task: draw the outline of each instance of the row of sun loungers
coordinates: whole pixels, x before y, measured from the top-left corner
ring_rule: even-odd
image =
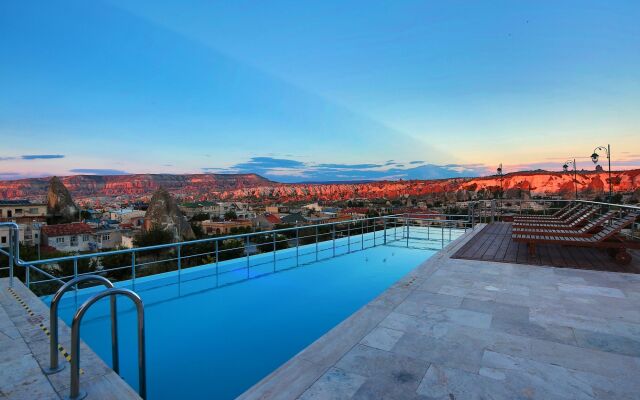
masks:
[[[629,240],[621,235],[621,231],[633,224],[640,214],[636,212],[630,212],[616,219],[617,212],[610,211],[591,220],[589,219],[598,212],[598,207],[587,205],[576,204],[567,206],[550,216],[524,216],[514,218],[512,233],[512,239],[516,242],[527,243],[530,256],[535,256],[536,244],[550,244],[607,249],[618,263],[625,265],[631,262],[631,257],[626,249],[633,248],[640,248],[640,242]]]

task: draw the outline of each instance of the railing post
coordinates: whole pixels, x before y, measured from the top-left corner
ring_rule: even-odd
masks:
[[[249,246],[249,236],[246,236],[245,246],[246,260],[247,274],[247,278],[250,278],[250,265]]]
[[[362,219],[361,222],[361,250],[365,249],[364,248],[364,227],[365,219]]]
[[[315,228],[315,260],[318,261],[318,225],[316,225]]]
[[[333,257],[335,257],[336,243],[336,226],[334,223],[332,226],[332,253]]]
[[[132,251],[131,256],[131,268],[132,284],[132,288],[135,289],[136,269],[136,262],[135,251]]]
[[[376,245],[376,221],[374,217],[373,222],[373,247],[377,246]]]
[[[9,287],[13,288],[13,284],[14,270],[13,271],[14,264],[15,241],[15,239],[16,234],[15,229],[14,229],[10,227],[9,240]]]
[[[300,227],[296,226],[296,266],[299,266],[299,228]]]
[[[25,282],[28,289],[30,289],[30,271],[31,265],[27,265],[26,268],[26,272],[25,270],[26,275]]]
[[[398,221],[396,216],[394,219],[394,241],[397,241],[397,227]]]
[[[405,217],[406,233],[406,244],[408,248],[409,246],[409,221],[408,217]]]
[[[276,272],[276,251],[277,247],[276,245],[276,241],[277,235],[276,237],[276,232],[273,232],[273,272]]]
[[[74,279],[78,277],[78,262],[77,258],[74,258],[73,261],[73,267]],[[76,284],[75,289],[76,292],[78,290],[78,286]]]
[[[178,245],[177,248],[177,262],[178,272],[178,276],[179,284],[181,281],[181,245]]]
[[[219,283],[219,240],[216,239],[214,242],[215,244],[215,263],[216,287],[218,287]]]
[[[386,220],[383,216],[383,229],[384,235],[383,244],[387,245],[386,225]]]
[[[348,249],[347,253],[350,253],[350,230],[351,220],[349,220],[347,226],[347,231],[348,245]]]

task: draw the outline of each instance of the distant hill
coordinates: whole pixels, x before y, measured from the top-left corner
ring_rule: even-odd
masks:
[[[311,183],[285,184],[272,181],[255,174],[188,174],[182,175],[160,174],[138,174],[134,175],[104,176],[82,175],[60,178],[76,200],[94,200],[100,198],[116,198],[148,201],[154,191],[161,187],[185,201],[221,200],[257,200],[267,202],[281,202],[327,200],[346,200],[354,198],[383,198],[392,199],[407,196],[417,197],[432,196],[463,201],[474,197],[481,192],[494,192],[500,188],[500,179],[496,176],[429,180]],[[573,173],[538,171],[526,171],[503,175],[503,186],[507,197],[519,198],[537,195],[560,195],[570,198],[574,192]],[[10,181],[0,181],[0,199],[24,198],[37,200],[46,197],[48,177]],[[578,187],[582,196],[591,198],[608,191],[608,173],[599,171],[579,171],[578,176]],[[619,192],[640,191],[640,169],[613,172],[614,191]]]
[[[183,174],[179,175],[169,174],[132,174],[130,175],[78,175],[62,177],[60,179],[76,199],[91,197],[110,197],[127,196],[150,197],[154,191],[162,187],[173,193],[186,194],[192,196],[205,195],[211,192],[234,190],[259,186],[277,184],[256,174]],[[27,198],[38,198],[46,195],[50,178],[32,178],[10,181],[0,181],[0,199]]]

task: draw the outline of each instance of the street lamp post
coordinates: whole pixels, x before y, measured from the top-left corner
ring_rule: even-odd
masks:
[[[568,164],[572,163],[573,169],[574,178],[575,194],[575,198],[577,201],[578,197],[578,191],[577,174],[576,163],[575,158],[572,160],[567,160],[563,166],[563,170],[564,172],[568,172],[569,165]]]
[[[503,172],[502,163],[500,163],[496,171],[497,171],[497,175],[499,176],[500,182],[501,191],[500,194],[500,198],[502,198],[503,192]]]
[[[501,187],[500,194],[500,214],[501,216],[503,206],[502,201],[504,189],[503,188],[503,170],[502,163],[500,163],[496,171],[498,176],[499,176],[500,182],[500,189]]]
[[[610,146],[609,143],[606,147],[600,146],[595,148],[591,158],[594,164],[597,164],[599,157],[598,151],[605,151],[608,162],[609,187],[609,202],[613,201],[612,200],[612,184],[611,167]]]

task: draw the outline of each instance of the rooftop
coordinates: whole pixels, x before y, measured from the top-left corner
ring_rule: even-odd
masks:
[[[11,206],[28,205],[32,205],[32,203],[28,200],[22,200],[18,199],[20,200],[0,200],[0,206]]]
[[[84,234],[88,234],[93,232],[93,228],[85,223],[71,223],[69,224],[47,225],[42,227],[42,233],[50,237],[62,236]]]
[[[526,399],[636,399],[640,385],[640,275],[501,262],[456,259],[451,257],[483,231],[477,227],[417,268],[374,300],[337,326],[242,395],[241,399],[381,398],[404,399],[414,398],[455,399],[459,398]]]

